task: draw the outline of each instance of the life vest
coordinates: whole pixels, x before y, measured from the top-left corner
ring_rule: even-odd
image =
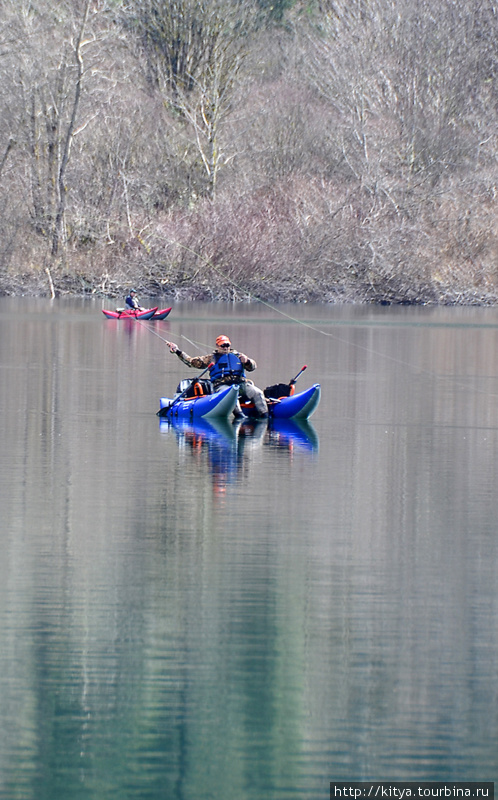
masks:
[[[214,364],[210,370],[210,379],[215,383],[238,383],[242,382],[245,376],[244,368],[238,355],[232,352],[217,354],[213,354]]]

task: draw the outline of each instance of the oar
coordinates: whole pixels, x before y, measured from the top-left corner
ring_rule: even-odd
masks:
[[[295,384],[297,380],[303,372],[307,369],[307,365],[304,365],[295,377],[289,381],[289,385],[291,386]]]
[[[204,375],[214,366],[214,362],[211,362],[202,373],[192,380],[188,387],[176,397],[170,405],[163,408],[158,411],[156,415],[161,417],[168,416],[175,404],[179,402],[186,394],[189,390],[194,382],[199,380]]]

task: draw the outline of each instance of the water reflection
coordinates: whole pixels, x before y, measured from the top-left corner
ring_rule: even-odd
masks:
[[[175,308],[171,333],[205,344],[222,329],[238,337],[259,360],[258,385],[274,382],[276,365],[312,357],[324,391],[314,421],[321,443],[311,425],[253,423],[189,426],[156,419],[157,397],[184,377],[183,366],[164,351],[164,322],[152,334],[140,324],[103,320],[100,310],[34,301],[26,304],[0,297],[0,404],[3,438],[0,460],[0,715],[5,733],[0,739],[0,800],[64,800],[71,798],[266,800],[325,800],[330,780],[477,780],[498,774],[497,668],[498,658],[498,326],[495,311],[291,308],[314,325],[305,329],[267,319],[267,309],[203,305]]]
[[[239,420],[232,422],[221,419],[202,419],[193,421],[177,419],[160,418],[159,423],[161,433],[176,435],[179,448],[190,452],[194,461],[202,468],[207,464],[213,480],[213,488],[216,494],[222,494],[239,479],[250,454],[260,447],[286,454],[292,459],[300,452],[317,453],[319,444],[318,436],[312,425],[306,421],[276,420]]]
[[[303,449],[310,452],[318,452],[319,442],[318,435],[311,423],[307,421],[279,420],[274,420],[268,428],[268,440],[267,444],[271,447],[285,449],[292,453],[296,450]]]

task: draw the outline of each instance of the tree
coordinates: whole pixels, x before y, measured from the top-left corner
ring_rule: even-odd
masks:
[[[91,116],[86,108],[86,119],[80,120],[83,86],[86,75],[83,60],[85,50],[98,41],[97,18],[104,5],[91,0],[55,4],[42,0],[36,5],[11,0],[8,10],[11,28],[15,30],[18,42],[17,52],[11,57],[13,83],[23,110],[17,138],[29,168],[29,187],[32,222],[37,233],[48,242],[50,256],[57,257],[65,240],[65,220],[68,190],[67,179],[73,141],[76,135],[84,130]],[[93,28],[91,34],[86,38],[90,14]]]
[[[125,24],[134,30],[145,61],[145,69],[148,82],[164,94],[170,113],[169,124],[178,124],[183,128],[185,137],[193,148],[205,174],[208,197],[214,198],[220,169],[234,156],[235,152],[223,138],[224,126],[233,108],[233,101],[242,73],[242,69],[257,18],[257,7],[250,3],[240,4],[231,0],[210,0],[200,3],[196,0],[175,0],[167,4],[160,0],[136,0],[132,4],[133,14],[125,14]]]
[[[407,0],[401,3],[390,0],[321,0],[321,12],[304,48],[310,75],[316,88],[336,111],[339,131],[337,141],[352,175],[370,185],[379,182],[379,175],[398,174],[434,182],[447,171],[462,165],[476,145],[469,133],[474,104],[488,81],[492,81],[496,72],[496,44],[498,33],[498,16],[491,3],[469,0],[463,4],[456,4],[450,0]]]
[[[59,248],[66,205],[67,190],[65,182],[72,141],[75,131],[81,95],[83,75],[83,38],[88,18],[91,0],[86,0],[83,11],[81,23],[77,30],[75,39],[72,44],[74,60],[74,74],[72,78],[72,95],[69,105],[69,117],[61,138],[61,153],[57,171],[57,189],[56,210],[53,228],[51,255],[57,256]]]

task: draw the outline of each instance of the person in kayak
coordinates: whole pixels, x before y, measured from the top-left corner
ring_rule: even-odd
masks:
[[[172,353],[176,354],[181,361],[188,366],[197,369],[205,369],[210,363],[214,363],[210,370],[210,377],[215,391],[226,385],[239,384],[239,397],[253,402],[260,418],[268,417],[268,407],[263,391],[254,385],[252,381],[246,378],[245,371],[252,372],[257,368],[256,362],[244,354],[233,349],[229,338],[225,335],[219,335],[216,340],[216,347],[214,352],[203,356],[192,357],[181,351],[174,342],[166,342]],[[238,401],[234,411],[234,416],[244,416]]]
[[[128,295],[125,300],[126,306],[134,310],[142,311],[146,309],[140,306],[138,298],[136,295],[136,292],[133,288]]]

